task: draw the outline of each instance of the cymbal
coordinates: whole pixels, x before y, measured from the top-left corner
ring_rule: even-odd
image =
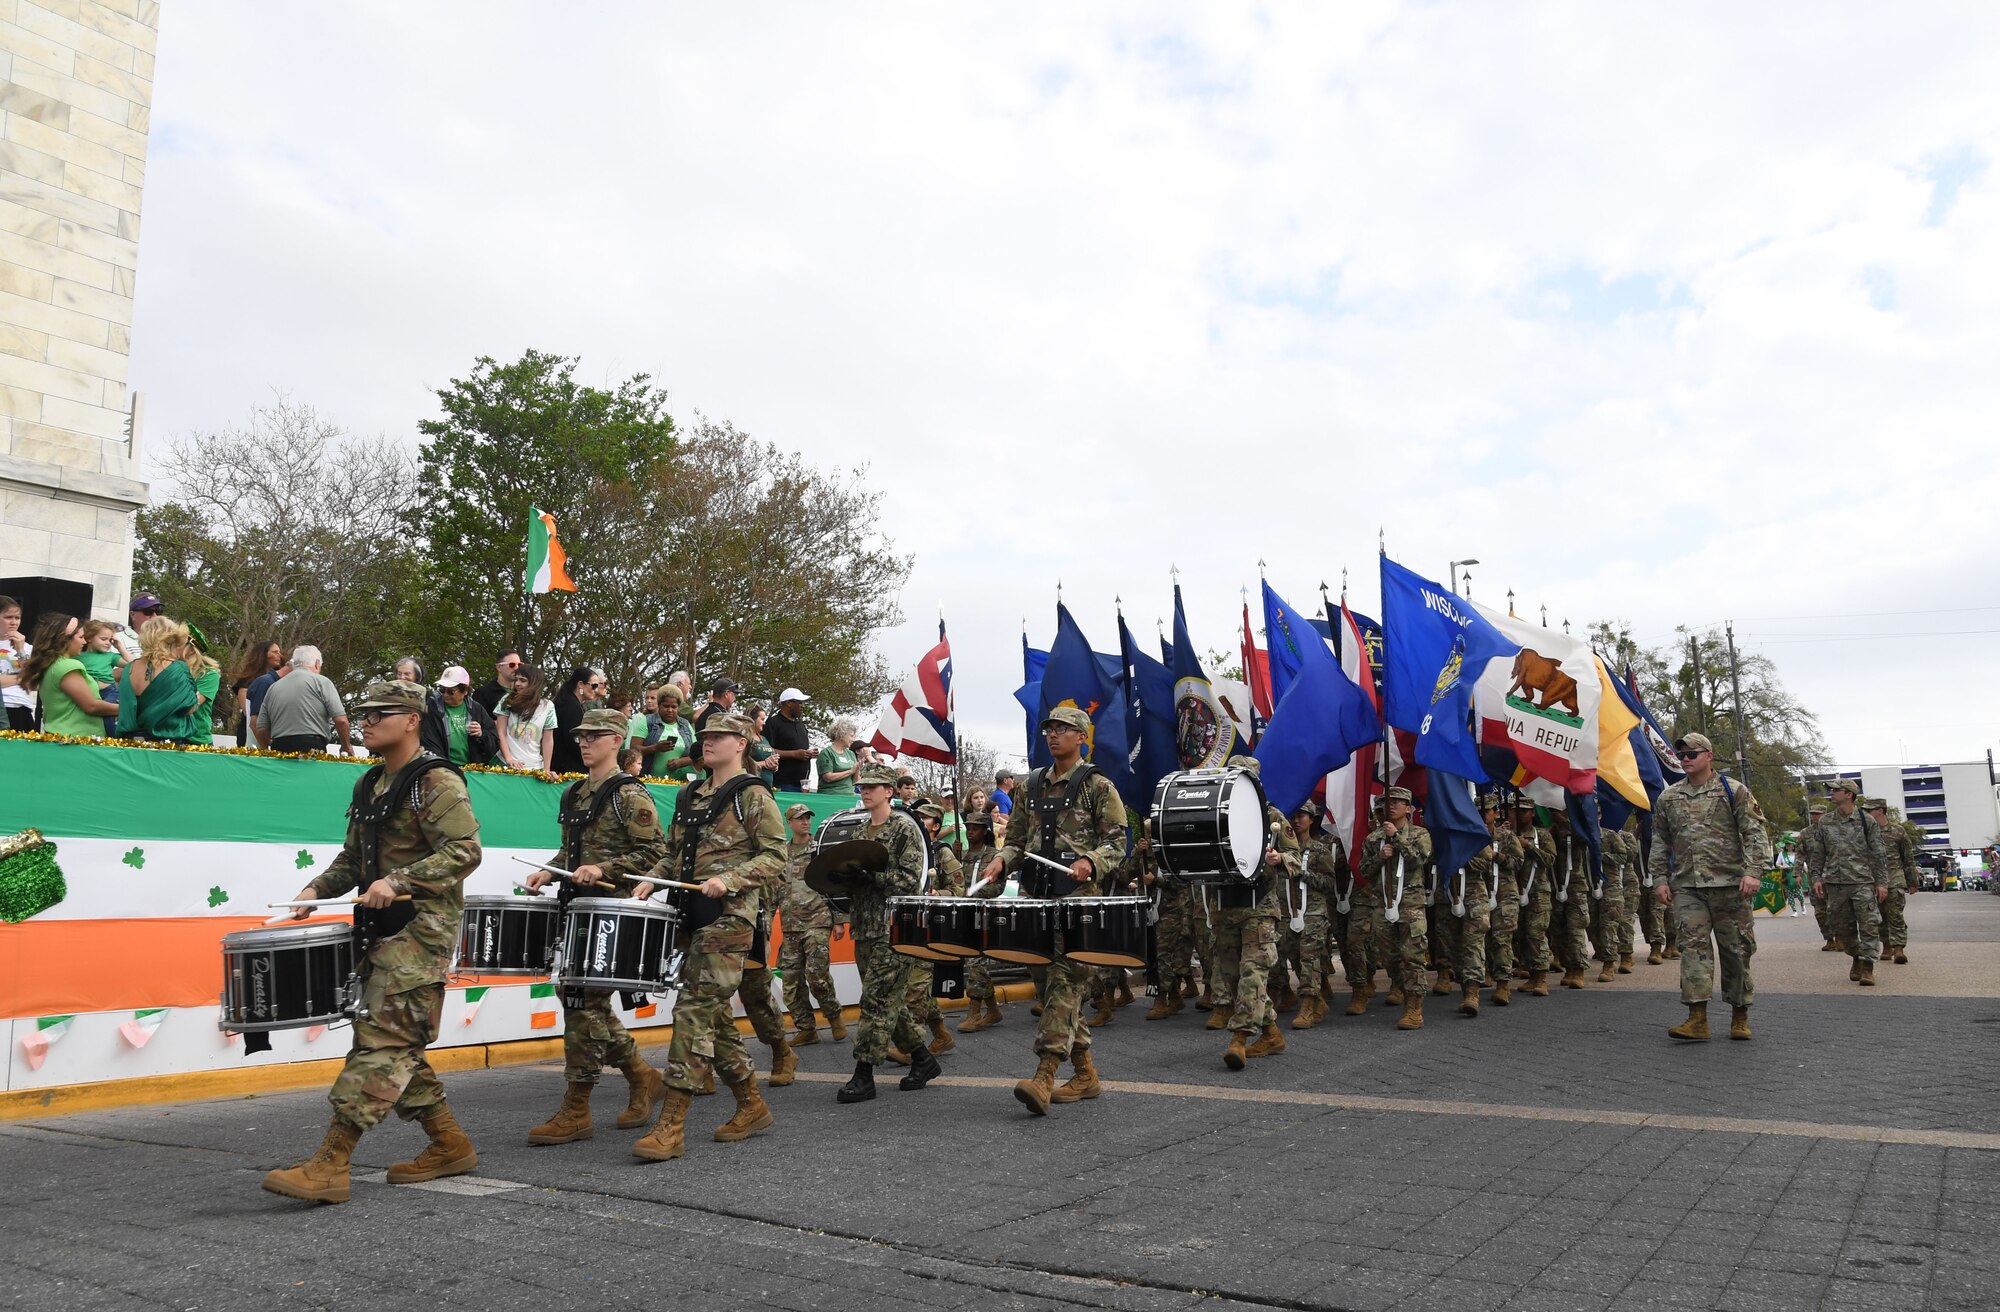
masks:
[[[886,847],[878,840],[859,839],[828,845],[813,856],[802,877],[808,887],[828,897],[847,897],[855,884],[863,882],[862,875],[887,869],[889,858]]]

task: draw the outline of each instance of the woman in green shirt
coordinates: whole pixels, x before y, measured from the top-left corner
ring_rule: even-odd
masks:
[[[106,716],[116,716],[119,707],[98,697],[96,684],[92,683],[79,657],[84,643],[82,622],[65,614],[51,612],[43,615],[38,625],[32,654],[21,671],[21,685],[40,696],[44,732],[74,737],[103,737]]]
[[[776,779],[777,751],[764,736],[764,728],[768,713],[764,706],[752,704],[745,709],[752,722],[754,737],[749,746],[749,754],[752,767],[763,781],[766,787],[775,791]]]
[[[194,710],[188,742],[203,745],[212,745],[216,711],[216,699],[220,689],[222,671],[218,663],[208,654],[206,639],[198,627],[189,624],[190,638],[183,661],[192,676],[198,699]]]
[[[851,749],[855,731],[851,724],[837,721],[830,730],[830,743],[818,753],[816,764],[819,793],[856,793],[854,778],[857,771],[857,756]]]

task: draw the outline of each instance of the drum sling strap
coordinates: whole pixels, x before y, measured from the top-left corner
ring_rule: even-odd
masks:
[[[1089,762],[1080,762],[1066,781],[1060,793],[1051,794],[1048,789],[1048,767],[1041,767],[1032,772],[1023,790],[1022,802],[1035,817],[1035,850],[1038,854],[1070,866],[1082,855],[1061,847],[1057,829],[1060,817],[1074,805],[1087,781],[1100,771]],[[1031,883],[1023,879],[1024,896],[1039,899],[1055,899],[1072,890],[1056,890],[1056,873],[1038,865],[1032,865]]]
[[[679,831],[680,855],[677,879],[689,883],[700,883],[694,867],[701,833],[718,819],[726,808],[733,810],[739,823],[746,821],[740,796],[750,787],[766,787],[759,775],[747,772],[730,779],[701,804],[692,802],[693,786],[683,788],[676,802],[673,825]],[[724,901],[696,893],[690,900],[689,922],[684,928],[696,931],[719,918]]]
[[[561,863],[565,869],[573,871],[583,864],[583,838],[606,810],[616,805],[619,795],[629,786],[643,787],[639,780],[622,771],[612,775],[592,799],[589,807],[579,807],[575,801],[588,780],[578,781],[565,790],[560,800],[558,817],[562,832]],[[566,910],[569,901],[580,895],[573,881],[563,880],[558,890],[559,903]],[[623,809],[620,805],[618,817],[623,818]]]

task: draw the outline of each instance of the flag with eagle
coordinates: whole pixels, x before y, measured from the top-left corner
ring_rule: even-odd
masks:
[[[938,643],[924,655],[883,712],[869,745],[886,757],[909,756],[946,765],[957,763],[951,687],[951,656],[944,621],[940,619]]]

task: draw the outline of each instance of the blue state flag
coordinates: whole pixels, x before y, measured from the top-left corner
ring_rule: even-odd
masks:
[[[1432,836],[1435,863],[1440,876],[1453,876],[1493,840],[1476,804],[1474,784],[1469,780],[1439,769],[1432,769],[1428,772],[1428,793],[1424,821]]]
[[[1317,633],[1300,624],[1304,640],[1295,645],[1298,663],[1255,751],[1266,797],[1288,816],[1308,799],[1325,775],[1347,763],[1355,749],[1379,740],[1382,728],[1368,695],[1347,676]],[[1276,606],[1291,613],[1266,584],[1266,615]],[[1270,638],[1274,655],[1279,639]]]
[[[1174,633],[1171,662],[1176,726],[1176,754],[1180,769],[1219,767],[1240,750],[1233,720],[1223,706],[1201,666],[1186,626],[1181,593],[1177,583],[1174,588]]]
[[[1121,653],[1125,664],[1124,685],[1127,707],[1127,730],[1133,794],[1125,800],[1141,815],[1150,810],[1154,790],[1160,778],[1178,769],[1173,675],[1169,667],[1140,649],[1120,615],[1119,622]]]
[[[1304,662],[1306,645],[1316,643],[1325,651],[1325,624],[1307,618],[1279,597],[1266,581],[1261,583],[1271,702],[1274,714]]]
[[[1585,841],[1587,856],[1587,869],[1590,879],[1593,899],[1600,898],[1606,877],[1602,860],[1602,836],[1599,812],[1599,802],[1602,795],[1615,793],[1614,789],[1608,788],[1591,793],[1566,792],[1567,809],[1572,830]]]
[[[1030,768],[1046,766],[1051,763],[1048,751],[1039,731],[1040,687],[1042,676],[1049,659],[1049,652],[1030,648],[1025,631],[1021,638],[1024,670],[1024,684],[1015,692],[1015,699],[1022,707],[1026,721],[1026,754]]]
[[[1489,777],[1479,758],[1478,737],[1472,723],[1472,687],[1489,661],[1519,651],[1500,630],[1445,588],[1384,557],[1380,561],[1383,604],[1384,660],[1383,677],[1384,717],[1389,725],[1416,735],[1415,762],[1481,783]]]
[[[1123,798],[1130,788],[1125,700],[1116,677],[1119,661],[1096,654],[1064,605],[1058,602],[1057,629],[1041,679],[1036,738],[1041,720],[1054,708],[1069,704],[1085,711],[1094,726],[1085,744],[1084,756],[1111,780]]]

